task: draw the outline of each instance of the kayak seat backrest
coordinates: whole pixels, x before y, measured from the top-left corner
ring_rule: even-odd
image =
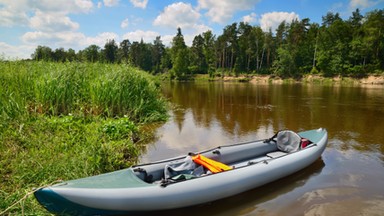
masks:
[[[299,150],[301,141],[301,137],[296,133],[292,131],[288,130],[283,130],[278,133],[276,138],[277,140],[277,148],[281,151],[287,153],[295,152],[295,151]]]

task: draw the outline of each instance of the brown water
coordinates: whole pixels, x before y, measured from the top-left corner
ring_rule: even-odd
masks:
[[[260,188],[226,199],[191,209],[178,210],[167,214],[182,215],[243,215],[384,215],[384,86],[370,86],[358,87],[309,85],[305,84],[259,85],[248,83],[190,83],[164,83],[163,90],[165,95],[175,107],[170,113],[171,117],[169,121],[157,129],[158,139],[148,146],[140,162],[148,162],[215,147],[220,145],[267,138],[280,129],[288,129],[299,131],[325,127],[329,133],[329,139],[327,148],[320,159],[303,171]]]

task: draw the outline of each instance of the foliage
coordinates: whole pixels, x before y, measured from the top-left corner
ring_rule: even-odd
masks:
[[[118,47],[113,39],[112,40],[108,40],[104,47],[104,51],[105,59],[107,63],[115,63],[117,60],[117,55]]]
[[[164,47],[159,35],[152,43],[136,42],[131,43],[128,39],[123,40],[118,48],[112,41],[108,41],[103,49],[95,45],[91,45],[75,54],[73,49],[66,51],[62,48],[54,50],[45,46],[38,46],[32,56],[34,60],[54,61],[61,62],[74,60],[92,62],[125,63],[155,73],[170,73],[169,77],[184,79],[193,74],[209,74],[212,78],[215,73],[222,72],[234,73],[235,75],[252,73],[265,74],[280,74],[284,76],[298,76],[309,73],[314,66],[323,74],[327,76],[365,76],[376,71],[384,72],[384,10],[375,10],[362,15],[357,8],[347,20],[343,20],[338,13],[329,12],[324,16],[321,24],[313,23],[307,18],[300,20],[282,21],[275,32],[269,31],[264,32],[260,26],[253,26],[243,22],[230,24],[224,27],[222,34],[217,36],[208,31],[195,36],[191,47],[187,47],[179,27],[177,33],[173,39],[170,47]],[[291,71],[283,71],[287,69]]]
[[[189,68],[189,63],[188,50],[186,45],[180,27],[179,29],[178,27],[176,36],[174,37],[172,41],[171,56],[172,65],[172,70],[174,74],[177,79],[184,79],[189,75],[189,71],[188,66]]]

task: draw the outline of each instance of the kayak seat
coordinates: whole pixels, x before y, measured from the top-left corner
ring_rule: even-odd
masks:
[[[301,137],[296,133],[292,131],[288,130],[283,130],[277,133],[276,140],[277,147],[279,151],[276,151],[268,153],[267,156],[271,158],[277,158],[296,151],[300,149],[301,139]]]
[[[300,149],[301,137],[296,133],[292,131],[288,130],[283,130],[278,133],[276,139],[277,147],[280,151],[288,153],[294,152]]]
[[[270,158],[276,158],[281,157],[288,154],[288,153],[280,151],[276,151],[274,152],[269,153],[266,155]]]

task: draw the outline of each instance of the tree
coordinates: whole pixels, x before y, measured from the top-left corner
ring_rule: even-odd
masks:
[[[339,13],[333,14],[335,13],[329,12],[328,12],[325,17],[324,15],[322,18],[322,22],[323,20],[322,26],[328,27],[331,26],[334,22],[338,21],[342,21],[342,19],[340,17]]]
[[[204,39],[200,33],[199,35],[195,36],[195,37],[192,44],[191,51],[191,62],[190,70],[194,73],[206,74],[208,68],[204,52]]]
[[[67,60],[71,62],[76,60],[76,54],[75,50],[74,50],[70,48],[69,48],[67,52]]]
[[[379,69],[380,70],[384,70],[384,10],[375,10],[366,14],[366,21],[364,22],[362,27],[364,36],[363,41],[363,46],[365,50],[365,59],[367,64],[371,64],[373,68]]]
[[[274,35],[271,30],[264,32],[260,26],[252,26],[243,22],[230,24],[224,27],[222,34],[217,36],[208,31],[195,36],[191,48],[186,46],[183,35],[179,27],[170,47],[165,48],[159,36],[151,43],[124,40],[117,46],[114,40],[108,40],[102,51],[97,45],[91,45],[76,53],[72,48],[67,51],[63,48],[53,50],[48,47],[39,45],[31,56],[34,60],[55,61],[79,61],[121,63],[127,63],[153,73],[170,72],[179,79],[183,79],[194,73],[208,73],[212,78],[217,68],[222,73],[223,77],[225,72],[238,74],[255,72],[265,74],[272,73],[282,76],[297,76],[311,71],[320,72],[327,76],[341,75],[361,76],[373,71],[377,72],[384,71],[384,10],[375,10],[362,15],[359,9],[355,9],[347,20],[343,20],[338,13],[330,12],[323,16],[321,24],[313,23],[307,18],[290,22],[282,21],[278,27]]]
[[[49,61],[52,60],[53,54],[52,49],[49,47],[45,46],[41,46],[39,45],[36,49],[34,53],[31,55],[32,59],[40,61],[39,60]]]
[[[100,47],[94,44],[92,45],[91,45],[86,48],[85,47],[84,53],[86,60],[90,62],[95,62],[99,61]]]
[[[269,32],[265,33],[264,41],[264,45],[263,49],[266,50],[266,66],[269,68],[271,65],[274,59],[273,56],[274,45],[274,41],[271,29],[270,28]]]
[[[236,58],[235,69],[235,73],[237,74],[241,72],[245,71],[249,72],[250,68],[250,65],[251,57],[254,52],[254,50],[255,46],[253,46],[254,42],[254,38],[252,36],[252,27],[248,23],[240,22],[238,29],[238,49]]]
[[[288,45],[283,45],[277,49],[277,53],[278,57],[273,63],[274,73],[279,76],[284,77],[292,77],[297,69],[294,61],[294,57],[290,50],[288,49]]]
[[[152,60],[151,49],[152,45],[144,42],[142,38],[139,45],[140,53],[140,62],[138,66],[142,69],[149,72],[152,68]]]
[[[276,46],[279,47],[284,44],[286,43],[287,32],[287,28],[288,26],[284,20],[283,22],[281,22],[276,30],[276,37],[275,35]]]
[[[57,62],[65,62],[67,57],[66,56],[67,54],[65,50],[63,49],[65,48],[57,48],[52,54],[52,59]]]
[[[161,59],[161,63],[160,67],[162,72],[168,72],[172,67],[171,53],[171,49],[168,47],[166,47],[163,54]]]
[[[352,16],[350,17],[348,21],[353,28],[360,28],[362,26],[362,22],[364,17],[361,14],[359,9],[357,8],[353,13],[352,11]],[[360,31],[360,29],[355,29],[357,30],[356,32]]]
[[[163,44],[160,36],[157,36],[153,43],[152,50],[151,48],[152,54],[151,52],[152,60],[152,70],[155,74],[160,72],[161,70],[161,62],[162,56],[163,56],[165,51],[165,47]]]
[[[120,62],[128,63],[129,61],[129,55],[131,46],[131,42],[128,39],[124,39],[120,44],[119,48],[118,49],[118,57],[119,55]]]
[[[229,50],[228,57],[229,63],[228,65],[230,70],[232,71],[234,67],[236,59],[236,55],[238,52],[238,38],[237,23],[233,23],[232,25],[229,25],[224,28],[224,32],[222,33],[226,36],[225,37],[227,40],[228,52]]]
[[[350,26],[344,21],[340,19],[338,19],[327,27],[322,25],[319,36],[319,44],[317,57],[318,65],[319,69],[327,76],[340,75],[345,73],[350,66],[348,61],[349,51],[349,45],[352,37],[351,36],[352,34]]]
[[[260,71],[262,67],[264,60],[265,52],[269,47],[271,45],[266,43],[272,42],[272,35],[271,33],[270,38],[266,38],[269,36],[268,33],[264,33],[260,27],[258,26],[254,26],[256,27],[252,27],[251,38],[250,40],[253,41],[247,51],[249,60],[248,61],[248,65],[247,67],[256,71]]]
[[[215,37],[210,30],[203,33],[203,52],[205,57],[205,61],[207,65],[207,71],[209,75],[211,78],[213,77],[216,66],[215,57],[215,46],[214,48],[215,41]]]
[[[152,61],[150,45],[145,43],[141,39],[140,43],[136,41],[132,43],[130,50],[129,60],[131,64],[142,69],[146,71],[150,71],[152,68],[152,64],[151,66]]]
[[[114,40],[114,39],[110,40],[107,40],[107,41],[104,47],[104,56],[107,63],[115,63],[117,60],[117,55],[118,47]]]
[[[187,46],[186,45],[180,27],[179,29],[178,27],[176,36],[174,37],[172,41],[171,54],[171,59],[173,67],[172,66],[172,71],[178,80],[179,79],[185,79],[187,74],[189,74],[188,65],[189,67],[189,62]]]

